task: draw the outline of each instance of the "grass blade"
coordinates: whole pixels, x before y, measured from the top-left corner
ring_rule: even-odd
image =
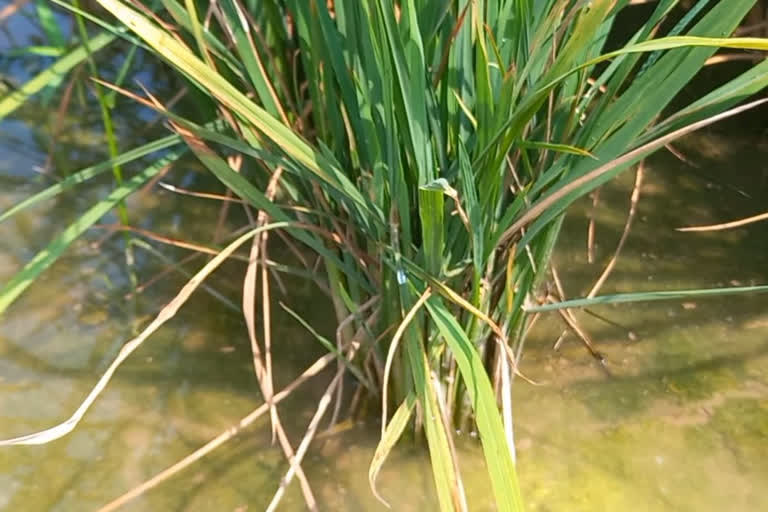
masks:
[[[525,313],[545,312],[573,308],[583,308],[603,304],[609,304],[677,300],[726,296],[755,293],[759,294],[768,293],[768,285],[758,285],[754,286],[698,289],[684,290],[643,292],[615,294],[598,296],[591,298],[574,299],[558,302],[539,305],[524,305]]]
[[[507,446],[505,430],[496,403],[496,398],[479,354],[474,347],[454,317],[445,307],[439,298],[434,297],[425,304],[435,325],[450,348],[459,368],[461,376],[464,381],[472,403],[497,506],[500,511],[509,512],[522,512],[523,506],[515,468],[511,453],[511,447]]]
[[[117,36],[110,33],[100,33],[89,40],[88,49],[82,44],[59,59],[46,69],[31,79],[16,90],[0,99],[0,121],[29,100],[31,96],[37,93],[47,86],[59,79],[73,68],[88,58],[89,52],[94,53],[102,49],[115,40]]]
[[[369,483],[372,491],[376,498],[389,508],[388,502],[378,493],[376,486],[376,479],[384,463],[404,431],[407,426],[416,402],[416,397],[413,392],[409,392],[405,399],[400,405],[387,425],[374,453],[373,458],[369,467]]]
[[[346,367],[359,381],[363,385],[373,392],[374,388],[365,376],[361,373],[359,369],[355,366],[345,357],[343,353],[339,352],[334,344],[330,340],[323,336],[295,311],[282,302],[280,302],[280,306],[297,321],[316,339],[320,342],[323,347],[339,359]]]
[[[507,229],[501,238],[500,243],[508,240],[522,228],[536,219],[535,223],[526,234],[521,243],[522,246],[529,240],[550,220],[561,213],[569,205],[579,197],[587,193],[606,181],[606,176],[626,167],[657,150],[675,139],[721,120],[751,109],[768,101],[768,99],[760,99],[684,127],[633,150],[612,161],[607,163],[588,173],[570,181],[532,205],[511,227]]]
[[[41,202],[52,198],[78,185],[112,169],[114,165],[121,165],[135,160],[155,152],[160,151],[181,143],[182,139],[177,135],[172,135],[157,140],[123,153],[118,157],[81,170],[69,176],[61,181],[22,201],[0,214],[0,224],[4,221],[23,210],[31,207]]]
[[[38,276],[55,262],[69,246],[76,239],[123,200],[184,153],[186,149],[179,149],[170,153],[152,165],[114,189],[107,197],[94,205],[76,221],[69,226],[44,249],[38,253],[16,274],[0,289],[0,315],[36,280]]]
[[[336,167],[319,151],[310,146],[307,142],[248,98],[219,74],[214,72],[187,48],[140,14],[127,6],[119,0],[96,0],[104,7],[134,31],[161,55],[188,75],[225,105],[245,118],[289,155],[325,182],[337,189],[363,210],[369,210],[370,206],[361,193],[341,170]]]
[[[152,322],[136,337],[125,343],[116,357],[83,402],[68,420],[51,428],[35,433],[4,440],[0,440],[0,446],[45,444],[65,436],[73,430],[110,381],[114,373],[123,362],[153,333],[174,316],[200,284],[238,248],[254,236],[267,230],[283,227],[281,223],[277,223],[254,229],[236,239],[203,267],[158,314]],[[131,182],[127,181],[126,186]]]

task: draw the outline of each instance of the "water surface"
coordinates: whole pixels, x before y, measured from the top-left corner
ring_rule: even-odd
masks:
[[[552,348],[564,329],[556,314],[542,315],[527,343],[521,370],[540,385],[516,381],[514,397],[519,470],[529,511],[703,511],[768,509],[768,325],[765,297],[745,297],[593,308],[613,325],[581,312],[576,315],[606,358],[606,368],[597,363],[572,335],[566,335],[558,351]],[[98,508],[206,443],[262,403],[251,365],[245,324],[236,309],[244,265],[231,261],[215,274],[209,291],[199,290],[185,307],[126,362],[73,434],[45,446],[0,449],[0,510],[78,511]],[[70,416],[123,344],[159,310],[185,281],[174,273],[131,298],[121,238],[93,228],[0,319],[0,438],[48,428]],[[699,167],[695,169],[664,153],[649,162],[635,227],[604,293],[768,283],[768,223],[717,233],[679,233],[674,227],[723,221],[759,213],[766,203],[766,139],[749,134],[727,135],[712,131],[689,138],[679,146]],[[263,510],[286,469],[280,449],[273,445],[266,416],[210,456],[129,504],[124,510]],[[71,171],[103,157],[97,117],[72,116],[51,157],[48,135],[53,112],[25,107],[0,124],[0,212],[43,187],[66,169]],[[366,475],[379,427],[372,418],[343,431],[322,436],[312,447],[304,466],[323,510],[386,510],[371,497]],[[623,226],[632,180],[630,172],[604,190],[597,211],[596,264],[586,263],[586,217],[591,201],[580,201],[567,219],[555,259],[569,296],[584,295],[610,256]],[[29,210],[0,225],[0,282],[5,282],[70,221],[107,190],[111,178],[104,178]],[[168,235],[211,244],[219,209],[217,204],[156,189],[130,198],[132,223]],[[425,450],[406,441],[387,463],[379,479],[380,490],[396,510],[437,510]],[[276,387],[281,388],[324,352],[294,320],[275,307]],[[466,487],[476,510],[493,510],[477,440],[465,433],[458,440]],[[323,374],[280,406],[283,421],[294,440],[301,435],[330,374]],[[327,301],[303,279],[285,277],[289,296],[276,295],[329,333]],[[196,162],[181,161],[164,180],[179,185],[209,187]],[[135,271],[141,283],[163,270],[164,262],[137,247]],[[293,483],[281,509],[302,510],[300,491]],[[179,260],[190,253],[154,243],[162,255]],[[223,230],[237,228],[235,211]],[[183,267],[192,272],[204,262],[200,259]],[[123,130],[136,121],[126,113]]]

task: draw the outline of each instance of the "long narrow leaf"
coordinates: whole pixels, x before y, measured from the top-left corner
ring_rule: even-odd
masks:
[[[603,304],[609,304],[677,300],[700,298],[706,298],[736,295],[768,293],[768,285],[758,285],[754,286],[717,288],[646,292],[615,294],[598,296],[591,298],[574,299],[553,303],[538,305],[530,305],[524,306],[526,313],[532,313],[552,311],[574,308],[583,308]]]
[[[48,85],[59,79],[73,68],[88,58],[88,52],[85,46],[81,45],[56,61],[49,67],[31,79],[16,90],[0,99],[0,121],[28,101],[31,96],[37,93]],[[110,33],[101,33],[90,39],[88,43],[88,48],[91,53],[99,51],[115,40],[116,36]]]
[[[387,425],[383,435],[376,448],[369,469],[369,483],[372,491],[377,498],[386,505],[389,506],[387,502],[378,492],[376,486],[376,479],[384,463],[404,431],[407,426],[416,402],[416,395],[410,391],[405,400],[400,405]]]
[[[41,274],[58,259],[74,240],[78,238],[89,228],[118,204],[186,151],[185,149],[178,149],[170,153],[158,161],[113,190],[106,198],[98,202],[54,239],[47,247],[38,253],[16,274],[0,289],[0,316]]]
[[[304,140],[252,101],[220,75],[214,72],[188,49],[136,11],[128,7],[119,0],[96,0],[103,6],[135,32],[173,65],[177,66],[204,87],[220,101],[245,118],[277,144],[284,151],[306,167],[327,183],[337,188],[354,201],[358,207],[368,210],[369,205],[358,190],[341,171],[329,162],[326,157],[312,147]]]
[[[183,140],[177,135],[170,135],[121,154],[117,158],[108,160],[74,173],[61,181],[22,201],[0,214],[0,222],[4,221],[23,210],[44,201],[52,198],[78,185],[112,169],[114,165],[121,165],[135,160],[152,153],[180,144]]]
[[[511,448],[507,444],[504,428],[496,403],[495,395],[481,358],[461,327],[439,298],[434,297],[427,301],[426,306],[441,335],[451,349],[452,353],[455,358],[472,403],[497,506],[499,510],[507,512],[521,512],[523,508],[515,467],[511,454]]]
[[[253,229],[232,242],[198,271],[169,303],[162,309],[151,323],[137,336],[124,344],[118,354],[74,413],[65,421],[51,428],[38,432],[9,439],[0,440],[0,446],[19,445],[34,445],[45,444],[65,436],[75,428],[98,397],[105,388],[120,365],[158,329],[175,315],[204,280],[230,256],[233,252],[247,241],[262,232],[272,229],[283,227],[282,223],[275,223]]]

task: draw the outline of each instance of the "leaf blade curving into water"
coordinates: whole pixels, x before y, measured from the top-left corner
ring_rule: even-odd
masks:
[[[254,229],[241,236],[231,243],[196,273],[170,302],[162,309],[151,323],[136,337],[127,342],[91,391],[69,419],[53,427],[42,431],[9,439],[0,440],[0,446],[45,444],[60,438],[68,434],[76,427],[90,407],[107,385],[118,368],[148,337],[174,316],[191,295],[209,275],[225,261],[238,248],[253,237],[264,231],[287,227],[290,223],[278,222]]]

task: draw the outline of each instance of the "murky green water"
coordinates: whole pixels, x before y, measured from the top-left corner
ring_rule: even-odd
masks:
[[[753,296],[693,302],[594,308],[622,328],[580,313],[578,317],[608,361],[606,373],[570,334],[557,352],[551,348],[563,329],[555,313],[539,321],[527,345],[521,370],[541,385],[515,382],[516,432],[523,492],[530,511],[747,511],[768,509],[768,313],[765,297]],[[0,449],[0,511],[76,511],[96,509],[197,449],[261,404],[249,357],[249,344],[241,314],[201,289],[171,322],[161,329],[120,368],[111,384],[73,434],[49,445]],[[35,431],[62,421],[71,414],[127,339],[169,300],[185,280],[173,274],[131,299],[118,238],[104,239],[105,231],[94,229],[78,243],[0,319],[0,439]],[[726,220],[763,212],[768,189],[763,182],[768,146],[765,139],[746,135],[726,137],[713,132],[687,139],[680,147],[702,167],[693,169],[665,154],[649,163],[636,223],[624,253],[603,292],[718,286],[768,282],[768,223],[720,233],[675,233],[673,227]],[[286,468],[280,449],[272,445],[267,416],[212,454],[126,506],[125,510],[233,511],[264,510]],[[384,510],[367,488],[367,469],[379,428],[373,421],[337,434],[324,436],[313,445],[304,466],[323,510]],[[597,264],[585,263],[587,200],[577,206],[567,222],[556,260],[569,296],[584,295],[614,248],[623,224],[633,177],[628,174],[604,191],[597,215]],[[50,117],[28,108],[0,125],[0,212],[50,182],[33,171],[45,166],[48,147],[41,141]],[[105,189],[106,179],[25,212],[0,225],[0,283],[4,281]],[[218,205],[157,190],[131,198],[132,221],[141,227],[209,244],[217,219]],[[379,478],[380,490],[396,510],[436,510],[431,478],[423,450],[406,443],[389,461]],[[279,389],[324,352],[300,327],[276,307],[275,342]],[[76,119],[56,150],[55,159],[74,169],[95,158],[93,146],[98,120]],[[476,440],[465,435],[458,440],[466,487],[478,510],[493,510]],[[302,434],[328,376],[323,374],[281,405],[282,419],[294,439]],[[288,302],[315,323],[330,315],[325,301],[300,279],[287,279]],[[236,304],[244,267],[233,261],[217,272],[210,286]],[[138,278],[143,282],[164,268],[160,259],[136,248]],[[177,166],[165,180],[193,187],[201,178],[193,161]],[[281,509],[302,510],[299,488],[293,483]],[[177,260],[189,253],[157,245],[164,254]],[[733,187],[747,189],[751,199],[733,192]],[[202,265],[200,260],[184,267],[191,271]]]

